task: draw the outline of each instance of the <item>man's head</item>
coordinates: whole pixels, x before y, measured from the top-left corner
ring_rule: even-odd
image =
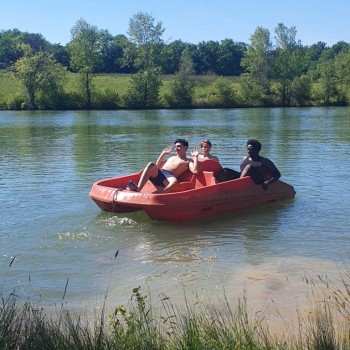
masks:
[[[176,146],[177,143],[179,143],[186,147],[187,149],[188,147],[188,143],[185,139],[181,139],[179,138],[174,142]]]
[[[186,152],[188,148],[188,142],[184,139],[180,139],[180,138],[176,140],[175,141],[175,149],[178,155],[182,155],[186,154]]]
[[[208,140],[203,140],[200,145],[200,146],[202,150],[203,154],[208,154],[210,152],[212,145],[210,141]]]
[[[247,142],[247,148],[248,154],[254,153],[257,154],[259,153],[262,147],[261,143],[258,140],[254,139],[249,139]]]
[[[210,141],[206,139],[202,141],[200,145],[201,148],[205,147],[210,148],[212,147],[212,145]]]

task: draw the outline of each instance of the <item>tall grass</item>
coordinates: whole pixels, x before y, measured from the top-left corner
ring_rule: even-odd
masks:
[[[246,350],[287,350],[292,349],[321,350],[350,349],[350,268],[342,276],[342,286],[336,285],[321,277],[315,281],[304,280],[312,289],[311,302],[307,312],[302,312],[296,307],[297,323],[295,327],[291,327],[280,317],[284,332],[279,334],[270,331],[269,324],[262,311],[248,311],[249,303],[244,296],[236,301],[230,301],[224,294],[221,299],[204,301],[197,298],[191,301],[184,294],[182,303],[178,305],[160,293],[155,300],[150,293],[144,294],[140,287],[133,289],[131,297],[127,305],[118,305],[110,315],[106,315],[106,304],[99,312],[95,311],[92,317],[83,316],[65,308],[64,300],[66,296],[67,282],[61,303],[58,307],[44,308],[29,301],[23,302],[14,292],[5,297],[1,288],[0,321],[0,349],[138,349],[142,350],[163,349],[168,350],[223,349]],[[108,287],[105,300],[107,300]]]

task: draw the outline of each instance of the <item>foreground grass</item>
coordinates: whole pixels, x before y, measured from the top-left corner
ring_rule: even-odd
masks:
[[[83,317],[65,309],[62,305],[54,309],[42,308],[30,302],[21,303],[13,292],[6,299],[3,295],[0,307],[0,349],[148,349],[189,349],[245,349],[256,350],[269,349],[273,350],[302,349],[317,350],[350,349],[350,291],[348,281],[350,275],[346,272],[342,288],[332,286],[329,281],[320,280],[316,283],[312,283],[313,293],[313,302],[307,314],[301,314],[297,309],[298,323],[293,329],[286,325],[286,331],[277,335],[269,331],[269,326],[262,312],[248,313],[247,302],[244,297],[233,305],[224,297],[220,303],[205,302],[198,300],[191,303],[184,297],[184,304],[178,307],[167,298],[160,296],[156,304],[149,296],[142,293],[140,287],[134,289],[129,304],[117,306],[111,315],[106,315],[105,306],[91,317]]]

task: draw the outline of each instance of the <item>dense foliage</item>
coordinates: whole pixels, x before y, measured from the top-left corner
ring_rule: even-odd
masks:
[[[179,39],[169,43],[159,42],[158,54],[159,64],[162,74],[175,74],[179,69],[180,61],[183,51],[187,49],[190,53],[192,57],[196,74],[205,74],[212,73],[225,76],[239,76],[243,71],[240,63],[247,45],[240,42],[235,42],[231,39],[225,39],[220,42],[202,42],[197,45],[183,42]],[[24,55],[21,44],[27,44],[32,48],[34,52],[43,51],[52,54],[56,61],[67,68],[70,71],[76,71],[71,59],[72,53],[70,49],[71,44],[76,40],[73,35],[71,41],[64,46],[57,44],[52,44],[45,40],[41,34],[24,33],[16,29],[12,30],[0,30],[0,69],[7,69],[18,59]],[[94,73],[133,73],[140,69],[139,64],[132,55],[135,54],[135,43],[132,39],[121,34],[114,36],[107,30],[99,30],[95,27],[101,36],[100,41],[101,46],[99,50],[100,62],[94,69]],[[76,26],[83,20],[81,19],[77,22]],[[126,57],[129,60],[126,65]]]
[[[26,98],[12,95],[5,108],[60,108],[185,108],[198,107],[198,102],[194,98],[194,89],[200,85],[198,77],[206,75],[217,76],[217,81],[210,87],[210,91],[200,99],[205,107],[263,106],[347,105],[349,100],[350,72],[350,44],[342,41],[330,47],[323,41],[305,47],[297,38],[297,31],[295,27],[287,27],[281,22],[275,28],[273,38],[268,29],[259,26],[251,36],[249,44],[234,41],[228,38],[220,41],[203,41],[197,44],[187,43],[177,40],[167,43],[162,39],[165,29],[162,22],[156,22],[152,16],[143,12],[137,12],[130,20],[127,36],[120,34],[114,36],[107,30],[101,30],[80,18],[71,30],[71,41],[64,46],[50,43],[40,34],[24,33],[16,29],[0,31],[0,69],[15,72],[15,77],[23,84]],[[39,97],[44,85],[35,81],[39,74],[30,82],[30,75],[24,75],[19,71],[49,69],[44,65],[35,66],[34,61],[40,57],[50,59],[54,71],[51,76],[52,84],[45,89],[54,89],[44,103],[35,103],[35,94]],[[130,83],[123,96],[110,89],[102,90],[95,88],[93,81],[95,75],[104,73],[131,74]],[[71,73],[79,74],[79,88],[73,92],[66,89],[60,76],[58,66]],[[173,80],[163,97],[160,92],[163,82],[162,75],[173,75]],[[239,85],[234,85],[222,77],[237,77]],[[183,68],[190,65],[191,69]]]

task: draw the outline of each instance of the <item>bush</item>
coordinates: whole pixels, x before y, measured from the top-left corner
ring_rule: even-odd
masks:
[[[94,93],[93,97],[92,106],[93,108],[98,109],[114,109],[118,108],[120,99],[118,94],[108,88],[107,88],[102,92]]]
[[[209,102],[218,107],[234,107],[235,105],[235,93],[229,80],[222,77],[220,77],[212,84],[213,86],[213,91],[209,98]]]
[[[16,94],[12,97],[10,99],[8,103],[7,104],[7,108],[13,110],[18,110],[27,109],[26,106],[26,98],[23,94],[19,93],[17,94]]]

